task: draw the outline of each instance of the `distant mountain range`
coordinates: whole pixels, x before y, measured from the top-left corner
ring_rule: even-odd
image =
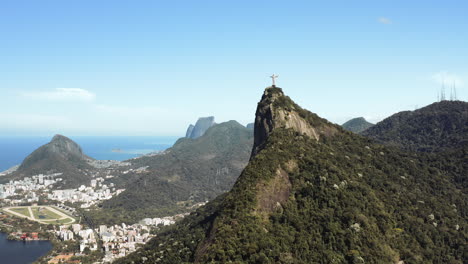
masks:
[[[448,167],[442,168],[439,160],[432,160],[432,155],[407,151],[374,143],[369,139],[347,131],[298,106],[277,87],[271,87],[266,89],[257,108],[253,151],[248,164],[230,191],[214,200],[174,225],[159,232],[156,237],[138,251],[113,263],[338,263],[463,263],[466,259],[468,199],[465,192],[459,189],[447,169],[461,171],[465,169],[462,160],[454,158]]]
[[[187,132],[188,137],[179,139],[172,147],[161,153],[155,153],[129,160],[126,166],[102,167],[94,165],[99,162],[85,155],[80,146],[67,137],[56,135],[50,142],[31,153],[15,171],[0,178],[1,182],[38,174],[63,173],[60,188],[73,188],[86,183],[101,173],[114,175],[108,180],[126,191],[85,213],[97,223],[133,223],[144,217],[155,217],[194,210],[197,204],[209,202],[173,226],[163,229],[145,247],[115,263],[356,263],[464,263],[466,256],[468,201],[468,103],[459,101],[442,101],[417,110],[397,113],[369,128],[357,131],[370,124],[360,117],[343,124],[350,132],[300,107],[276,87],[269,87],[265,91],[258,105],[254,124],[245,127],[234,121],[216,124],[213,117],[201,118]]]
[[[342,127],[347,130],[356,133],[360,133],[373,126],[374,124],[371,123],[367,121],[362,117],[357,117],[359,118],[354,118],[342,124]]]
[[[207,201],[230,189],[248,161],[253,143],[253,131],[234,121],[216,124],[213,117],[199,118],[192,134],[193,138],[181,138],[172,147],[161,153],[152,153],[123,162],[97,161],[85,155],[79,145],[67,137],[60,135],[54,136],[50,142],[38,148],[27,157],[16,170],[0,178],[1,182],[6,182],[10,180],[17,180],[39,174],[46,174],[63,173],[59,177],[64,179],[53,188],[76,188],[82,185],[89,185],[91,180],[96,177],[102,177],[112,174],[112,178],[106,179],[106,183],[113,183],[126,190],[118,196],[104,202],[101,209],[88,211],[89,216],[102,223],[127,222],[136,222],[145,217],[165,216],[172,214],[193,210],[193,205]]]
[[[195,139],[187,138],[181,138],[172,147],[157,155],[144,156],[130,160],[133,169],[145,167],[144,172],[137,174],[128,174],[116,177],[115,182],[127,190],[122,193],[103,203],[101,211],[90,212],[89,215],[98,221],[109,223],[115,221],[134,222],[146,217],[163,216],[176,213],[189,211],[188,207],[194,204],[210,200],[223,193],[229,191],[248,161],[253,142],[253,132],[235,121],[212,125],[203,135]]]

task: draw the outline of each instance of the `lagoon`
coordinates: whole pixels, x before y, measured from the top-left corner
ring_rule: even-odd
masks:
[[[30,241],[26,242],[20,241],[11,241],[6,239],[8,235],[4,233],[0,233],[0,263],[17,264],[25,264],[32,263],[52,249],[52,244],[48,241]]]

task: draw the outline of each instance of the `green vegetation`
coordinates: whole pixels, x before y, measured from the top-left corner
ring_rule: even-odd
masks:
[[[194,204],[210,200],[230,189],[247,163],[252,149],[253,137],[252,131],[246,128],[235,121],[230,121],[225,123],[215,125],[206,131],[204,135],[196,139],[183,138],[178,140],[173,147],[167,150],[164,154],[148,157],[142,157],[131,161],[135,168],[149,166],[145,173],[131,175],[124,177],[115,178],[115,183],[126,189],[123,193],[103,203],[101,207],[85,213],[96,222],[111,224],[124,222],[129,223],[134,223],[145,217],[167,216],[182,212],[193,211]]]
[[[468,145],[468,103],[461,101],[444,101],[435,103],[414,111],[406,111],[395,114],[377,124],[371,128],[363,132],[363,135],[373,138],[379,142],[387,145],[394,146],[407,150],[412,151],[437,152],[456,149],[463,145]]]
[[[427,153],[422,155],[429,162],[445,173],[451,175],[453,183],[464,193],[468,192],[468,157],[468,103],[460,101],[444,101],[435,103],[412,112],[408,111],[398,113],[384,120],[362,134],[374,139],[379,142],[389,146],[394,146],[406,151],[415,151]]]
[[[23,207],[16,207],[7,209],[17,213],[18,213],[25,217],[34,217],[35,221],[42,222],[46,224],[68,224],[73,223],[75,219],[67,213],[63,212],[62,210],[54,209],[60,211],[68,217],[62,219],[60,218],[64,217],[56,213],[50,209],[46,206],[25,206]],[[20,217],[5,210],[4,212],[12,215],[16,217]],[[31,208],[32,216],[30,213],[29,208]]]
[[[13,232],[26,233],[38,232],[39,239],[48,240],[54,239],[54,235],[46,231],[53,229],[53,225],[44,225],[37,222],[33,221],[23,218],[12,216],[0,210],[0,232],[8,233],[9,234]]]
[[[44,207],[31,207],[32,213],[33,211],[34,218],[42,220],[50,220],[59,219],[62,217],[57,214],[49,210],[48,208]]]
[[[255,142],[262,145],[261,149],[244,170],[231,191],[209,203],[175,225],[164,229],[143,249],[114,263],[142,263],[142,258],[151,263],[387,263],[395,263],[402,260],[406,263],[444,263],[461,264],[468,258],[466,242],[468,238],[467,229],[468,202],[465,192],[458,189],[451,171],[467,176],[466,163],[453,156],[449,164],[439,164],[447,160],[433,160],[433,156],[423,153],[409,153],[393,148],[375,144],[370,140],[323,121],[315,115],[302,109],[277,90],[270,89],[259,104],[259,108],[273,103],[275,111],[282,110],[299,113],[302,118],[320,131],[337,131],[330,134],[323,133],[319,141],[297,132],[297,128],[274,127],[265,142]]]
[[[371,123],[366,121],[363,117],[358,117],[360,118],[354,118],[342,124],[342,127],[347,130],[356,133],[360,133],[369,128],[373,126],[374,124]]]
[[[15,208],[10,208],[11,211],[18,213],[25,216],[26,217],[31,217],[30,213],[27,207],[17,207]]]
[[[90,171],[96,170],[87,163],[88,157],[82,153],[80,146],[70,139],[60,135],[56,135],[49,143],[42,146],[37,149],[24,159],[18,170],[6,176],[0,178],[0,183],[21,179],[27,176],[42,174],[63,173],[60,177],[64,180],[58,183],[55,187],[66,188],[76,188],[85,182],[89,182],[92,178]]]

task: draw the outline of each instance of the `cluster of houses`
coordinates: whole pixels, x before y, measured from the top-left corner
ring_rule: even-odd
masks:
[[[87,228],[83,228],[83,225],[79,224],[74,224],[70,225],[63,225],[59,227],[55,234],[58,238],[64,241],[80,241],[80,253],[84,251],[87,247],[92,251],[98,250],[98,242],[97,244],[98,239],[97,235],[93,229]]]
[[[9,236],[19,240],[27,241],[31,241],[40,240],[38,232],[25,233],[21,232],[13,232],[9,234]]]
[[[104,184],[104,178],[100,177],[95,179],[91,180],[90,186],[81,185],[80,187],[76,189],[54,190],[48,194],[48,199],[57,201],[61,202],[82,203],[80,208],[88,208],[93,205],[98,203],[101,201],[109,199],[116,195],[117,195],[124,191],[124,189],[115,189],[113,182],[108,185]]]
[[[136,250],[138,244],[144,244],[152,238],[151,229],[161,226],[170,225],[175,223],[175,219],[186,216],[182,214],[174,216],[159,218],[145,218],[136,224],[130,225],[125,224],[109,226],[101,225],[94,230],[89,228],[83,228],[82,224],[63,225],[54,233],[58,238],[64,241],[79,241],[80,245],[80,252],[77,254],[82,254],[87,248],[92,251],[98,250],[98,239],[102,241],[102,249],[105,253],[104,262],[111,262],[116,259],[124,256]]]
[[[183,215],[178,216],[159,218],[146,218],[136,224],[131,225],[127,225],[123,223],[120,225],[109,226],[101,225],[98,231],[103,244],[103,249],[105,252],[104,262],[111,262],[116,259],[124,256],[136,250],[138,244],[144,244],[150,240],[153,236],[150,232],[152,228],[163,225],[170,225],[175,223],[175,218],[179,217],[183,217]]]

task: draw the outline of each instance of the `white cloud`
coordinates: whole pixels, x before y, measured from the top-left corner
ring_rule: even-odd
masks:
[[[79,88],[57,88],[51,91],[29,92],[25,92],[21,93],[22,96],[41,100],[52,101],[64,101],[68,102],[73,101],[86,102],[90,102],[95,99],[96,95],[87,90]]]
[[[379,23],[389,25],[393,23],[392,20],[388,19],[390,18],[384,17],[379,17],[378,20]]]
[[[441,71],[437,73],[436,73],[431,76],[431,79],[440,85],[444,85],[447,87],[452,87],[454,84],[456,87],[460,87],[464,85],[464,81],[463,80],[459,75],[447,72],[448,71]]]

